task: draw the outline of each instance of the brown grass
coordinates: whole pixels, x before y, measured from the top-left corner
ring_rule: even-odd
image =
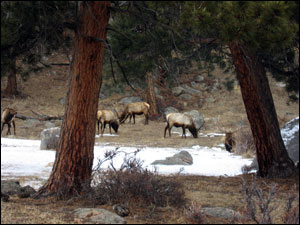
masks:
[[[234,177],[216,177],[194,176],[179,176],[175,179],[184,185],[185,191],[185,196],[188,200],[187,204],[184,208],[170,206],[162,207],[157,207],[153,213],[149,207],[132,207],[129,215],[126,219],[128,223],[138,224],[145,223],[190,223],[186,215],[186,210],[192,205],[193,200],[203,207],[224,207],[236,210],[242,213],[245,209],[245,204],[243,199],[242,184],[242,177],[250,186],[253,181],[252,175],[241,175]],[[87,201],[87,199],[72,199],[68,201],[53,201],[49,199],[44,200],[20,199],[14,196],[9,203],[1,202],[1,223],[74,223],[73,210],[80,207],[95,207],[104,208],[113,211],[111,205],[94,205],[92,201]],[[282,218],[285,212],[284,207],[287,200],[287,195],[293,191],[294,184],[296,187],[296,191],[299,192],[299,179],[257,179],[257,185],[267,194],[272,183],[276,188],[276,193],[274,199],[274,204],[278,205],[277,209],[272,213],[274,223],[282,223]],[[203,223],[213,224],[216,223],[231,223],[231,220],[217,218],[210,216],[205,216]],[[249,223],[254,223],[248,220],[242,222]]]

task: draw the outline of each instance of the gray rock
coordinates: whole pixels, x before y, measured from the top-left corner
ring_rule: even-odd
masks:
[[[166,114],[167,115],[170,113],[174,113],[179,112],[178,109],[175,108],[170,106],[171,107],[168,107],[163,110],[164,114],[164,118],[166,118]]]
[[[281,133],[284,143],[289,154],[289,156],[293,161],[295,164],[298,160],[299,162],[299,117],[298,117],[294,119],[285,124],[281,129]]]
[[[119,102],[124,104],[128,104],[134,102],[139,102],[144,101],[139,97],[134,96],[130,97],[126,97],[122,98]]]
[[[189,94],[181,94],[179,97],[179,99],[186,101],[190,101],[193,97]]]
[[[58,127],[52,127],[54,128],[45,129],[41,132],[40,137],[41,135],[41,141],[40,148],[41,150],[45,150],[56,149],[56,148],[58,144],[60,132],[60,128]]]
[[[219,218],[232,219],[235,217],[236,218],[242,218],[241,214],[238,212],[234,210],[228,208],[216,207],[204,207],[206,208],[202,208],[201,211],[202,213]]]
[[[281,134],[288,153],[290,158],[292,159],[295,164],[299,161],[299,117],[296,118],[290,121],[281,128]],[[251,163],[250,168],[258,170],[258,165],[256,156],[253,160],[252,165]]]
[[[184,88],[179,86],[180,87],[176,87],[172,88],[172,92],[175,96],[179,97],[177,96],[181,96],[180,95],[185,93]]]
[[[180,151],[182,152],[177,153],[173,156],[172,157],[168,157],[164,160],[156,160],[152,163],[150,164],[155,165],[159,164],[166,165],[192,165],[193,163],[193,159],[189,152],[185,151]]]
[[[197,129],[201,129],[204,125],[205,122],[204,119],[203,115],[198,111],[196,110],[193,110],[186,112],[183,114],[190,115],[192,117],[194,122]]]
[[[104,209],[96,208],[77,208],[79,209],[75,209],[74,215],[77,222],[84,223],[105,224],[125,224],[127,223],[125,219],[116,214]]]
[[[3,194],[12,195],[16,194],[20,192],[21,192],[22,187],[20,185],[19,181],[13,180],[1,180],[1,191]]]
[[[2,180],[1,183],[1,191],[3,194],[10,195],[16,195],[21,198],[27,198],[36,193],[35,189],[28,185],[22,188],[19,182],[20,181],[12,180]]]
[[[200,82],[204,81],[204,77],[200,75],[197,75],[195,79],[196,82]]]

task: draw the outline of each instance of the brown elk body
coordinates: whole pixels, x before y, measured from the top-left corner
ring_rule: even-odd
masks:
[[[131,123],[131,119],[133,116],[134,125],[135,123],[135,115],[142,115],[142,113],[145,117],[145,125],[148,124],[149,112],[150,106],[148,103],[144,102],[134,102],[128,104],[122,113],[119,117],[120,123],[124,123],[129,116],[130,118],[129,123]]]
[[[236,144],[234,132],[225,132],[225,140],[224,144],[227,151],[230,152],[231,152],[232,149],[235,145]]]
[[[168,130],[170,138],[171,136],[171,130],[173,126],[178,127],[182,127],[182,132],[183,130],[182,137],[186,137],[185,129],[187,128],[190,131],[194,138],[197,138],[198,136],[198,130],[197,130],[193,121],[193,119],[191,116],[180,113],[171,113],[166,116],[167,121],[167,125],[165,128],[164,133],[164,137],[166,137],[166,131]]]
[[[11,125],[12,124],[13,124],[14,130],[14,135],[16,135],[15,128],[15,116],[17,113],[14,109],[10,108],[6,108],[6,110],[5,108],[2,114],[1,121],[1,135],[5,124],[7,124],[8,128],[7,133],[7,135],[12,133],[10,131]]]
[[[117,117],[114,113],[113,111],[109,110],[99,110],[97,113],[97,117],[98,133],[99,135],[99,126],[101,123],[101,135],[102,137],[107,123],[109,126],[110,134],[112,134],[111,131],[111,126],[116,133],[118,132],[119,122]]]

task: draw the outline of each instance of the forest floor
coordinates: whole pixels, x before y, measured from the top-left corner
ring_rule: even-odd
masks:
[[[132,206],[131,213],[126,219],[127,223],[139,224],[144,223],[170,224],[191,223],[187,216],[187,210],[194,200],[202,207],[221,207],[233,209],[242,213],[246,210],[242,188],[243,179],[249,182],[250,186],[253,182],[253,174],[246,174],[233,177],[181,176],[174,178],[183,184],[187,205],[179,207],[159,207],[151,213],[149,209]],[[50,69],[46,69],[30,76],[26,81],[18,78],[18,86],[21,96],[14,98],[8,98],[1,95],[1,112],[6,106],[15,107],[20,114],[34,117],[33,111],[43,114],[56,116],[64,114],[64,105],[60,104],[59,100],[67,95],[69,79],[68,67],[55,66]],[[40,223],[76,223],[73,213],[75,208],[92,207],[105,208],[112,211],[111,205],[96,205],[84,199],[74,199],[67,201],[55,201],[51,199],[38,200],[28,199],[21,199],[17,197],[11,197],[9,202],[1,202],[1,223]],[[144,118],[139,116],[135,125],[126,123],[120,127],[118,136],[98,137],[95,143],[109,143],[113,145],[167,147],[187,147],[198,145],[211,147],[219,145],[222,141],[220,137],[211,137],[195,139],[191,137],[184,139],[174,134],[171,138],[164,138],[163,134],[166,124],[163,118],[149,121],[149,125],[144,125]],[[195,108],[193,102],[188,103],[184,111],[195,109],[201,112],[205,120],[205,129],[202,133],[221,133],[223,128],[237,129],[242,124],[248,126],[247,118],[239,88],[230,92],[224,87],[210,94],[214,101],[207,102],[199,108]],[[275,185],[276,191],[273,204],[278,206],[273,212],[273,222],[280,223],[285,212],[284,207],[288,196],[295,184],[298,193],[299,189],[299,177],[291,179],[257,179],[257,186],[261,188],[268,194],[271,185]],[[283,88],[271,78],[269,79],[280,126],[299,115],[299,103],[292,103],[288,101],[288,96]],[[39,123],[33,126],[28,126],[24,120],[16,120],[16,135],[12,138],[40,139],[40,133],[45,128],[44,124]],[[238,221],[210,216],[205,216],[202,222],[207,224],[226,223],[255,223],[252,221]],[[113,103],[128,95],[116,94],[99,101],[99,108],[111,108]],[[1,79],[1,94],[5,87],[6,78]],[[213,78],[222,76],[217,71]],[[52,56],[57,60],[62,63],[57,56]],[[60,122],[55,122],[55,125],[60,125]],[[2,137],[6,137],[3,132]]]

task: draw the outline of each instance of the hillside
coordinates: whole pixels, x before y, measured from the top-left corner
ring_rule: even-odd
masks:
[[[189,87],[199,73],[204,80],[200,82],[194,83],[194,88],[201,92],[201,96],[194,96],[188,100],[183,100],[179,97],[172,96],[174,101],[168,101],[167,97],[163,95],[166,88],[157,86],[160,97],[161,106],[167,107],[172,106],[176,107],[181,111],[186,111],[194,109],[199,110],[202,114],[205,120],[205,128],[204,133],[219,132],[230,129],[234,130],[242,126],[248,126],[247,118],[239,87],[235,85],[232,91],[228,91],[224,84],[229,79],[235,78],[233,74],[225,74],[220,70],[216,69],[211,76],[207,76],[205,73],[194,70],[182,75],[179,81],[179,85],[189,85]],[[63,115],[64,111],[63,99],[68,91],[69,75],[68,66],[53,66],[39,71],[30,75],[28,79],[24,81],[18,76],[18,88],[22,96],[11,99],[1,97],[1,111],[8,106],[15,108],[20,113],[24,115],[35,117],[32,111],[42,114],[57,116],[58,115]],[[278,117],[281,126],[291,119],[299,116],[299,103],[293,103],[289,102],[288,96],[284,89],[283,85],[275,81],[269,75],[269,80]],[[53,126],[48,124],[35,121],[25,121],[18,119],[16,122],[17,130],[17,134],[16,138],[22,138],[39,139],[40,132],[48,126]],[[118,102],[121,98],[133,95],[130,88],[125,88],[124,94],[114,94],[110,96],[106,94],[104,98],[99,98],[99,109],[112,109],[112,102]],[[149,128],[143,126],[137,129],[146,129],[143,134],[153,131],[162,134],[165,124],[162,117],[155,120],[151,120]],[[64,54],[54,53],[46,59],[48,63],[68,63],[67,59]],[[1,91],[5,89],[6,78],[1,78]],[[120,137],[123,133],[128,133],[125,129],[129,126],[125,125],[120,128]],[[103,81],[102,90],[107,86],[112,86],[107,79]],[[144,143],[147,144],[154,143],[154,141],[149,140]],[[60,122],[56,121],[54,126],[60,126]],[[145,119],[139,115],[137,121]],[[168,94],[173,93],[168,88]],[[161,135],[152,138],[163,137]],[[162,144],[166,142],[160,139]],[[142,122],[137,122],[137,124],[142,124]],[[125,140],[120,142],[127,142]],[[154,124],[153,128],[151,124]]]
[[[136,224],[163,223],[172,224],[196,222],[186,215],[189,209],[197,215],[201,207],[220,207],[241,212],[245,209],[244,195],[242,189],[243,180],[248,182],[249,186],[253,184],[253,173],[234,177],[221,176],[217,177],[195,176],[175,176],[174,180],[183,184],[185,198],[187,198],[187,205],[176,208],[171,206],[153,208],[152,205],[145,208],[134,205],[130,206],[130,215],[124,219],[129,223]],[[161,97],[161,105],[171,102],[175,104],[165,106],[175,106],[182,111],[195,109],[201,112],[205,120],[205,129],[200,132],[205,134],[214,133],[223,133],[225,128],[234,130],[243,126],[248,127],[248,122],[240,91],[237,84],[231,92],[223,85],[227,78],[234,78],[233,74],[224,74],[219,70],[214,71],[213,75],[208,77],[204,73],[194,70],[186,74],[178,81],[178,85],[190,85],[200,73],[204,80],[193,85],[202,93],[201,97],[194,96],[189,100],[183,100],[178,97],[173,96],[170,101],[162,94],[167,92],[164,87],[158,87]],[[30,76],[25,82],[18,77],[18,87],[22,96],[9,99],[1,96],[1,111],[8,106],[15,108],[18,112],[24,115],[36,117],[32,111],[42,114],[57,116],[64,113],[63,99],[68,91],[69,75],[68,66],[53,66],[50,68],[46,68]],[[84,222],[74,218],[74,210],[82,207],[97,208],[103,208],[113,211],[111,205],[97,205],[93,200],[76,198],[66,201],[54,201],[53,199],[39,200],[19,198],[15,196],[10,198],[10,202],[1,202],[1,223],[64,223],[71,224]],[[222,143],[221,137],[210,137],[202,135],[196,139],[189,137],[183,139],[176,135],[169,138],[163,138],[163,134],[166,124],[162,117],[149,121],[149,125],[144,125],[144,117],[138,115],[136,125],[126,123],[119,128],[119,136],[96,137],[96,144],[107,143],[114,145],[136,146],[183,147],[198,145],[211,147]],[[276,194],[271,203],[279,206],[272,214],[275,223],[281,223],[288,194],[293,193],[292,189],[295,185],[297,194],[299,190],[299,178],[290,179],[257,179],[257,187],[262,189],[265,195],[269,193],[271,185],[276,186]],[[272,92],[279,121],[281,126],[291,119],[299,116],[299,103],[289,103],[287,94],[281,84],[269,77]],[[9,138],[40,139],[40,134],[43,129],[52,126],[60,126],[60,121],[50,122],[40,122],[36,120],[24,120],[16,119],[16,136],[10,134]],[[106,95],[99,99],[99,108],[111,109],[113,103],[118,101],[124,97],[132,96],[130,89],[126,88],[125,94]],[[202,216],[201,219],[204,224],[233,223],[232,218],[220,218],[216,216]],[[46,59],[50,63],[67,63],[66,59],[62,54],[54,53]],[[1,91],[5,89],[6,78],[1,79]],[[234,223],[253,223],[253,221],[240,221],[235,218]],[[108,81],[104,79],[102,87],[106,86]],[[5,128],[1,137],[7,137]],[[172,93],[171,90],[167,90],[168,94]]]

